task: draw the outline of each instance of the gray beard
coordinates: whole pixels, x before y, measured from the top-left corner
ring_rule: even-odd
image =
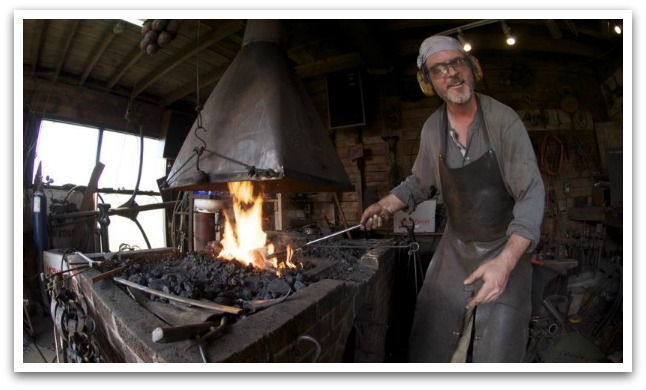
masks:
[[[466,92],[459,92],[455,90],[450,89],[444,93],[440,93],[439,95],[445,102],[450,103],[459,104],[463,104],[467,102],[472,98],[474,90],[470,84]]]
[[[457,91],[451,88],[447,88],[445,91],[441,91],[433,85],[433,88],[440,98],[444,101],[448,103],[458,104],[462,104],[466,103],[473,97],[474,93],[474,83],[473,78],[470,76],[465,78],[459,77],[455,79],[464,81],[467,88],[466,92]]]

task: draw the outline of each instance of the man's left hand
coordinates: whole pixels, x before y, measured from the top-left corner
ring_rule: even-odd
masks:
[[[481,287],[474,296],[468,299],[466,308],[470,309],[479,304],[492,302],[498,299],[505,290],[512,268],[506,260],[499,256],[482,264],[463,281],[465,285],[471,284],[480,279],[484,282]]]
[[[482,264],[464,280],[464,285],[469,285],[482,278],[483,283],[481,287],[475,295],[467,300],[466,308],[471,309],[477,305],[483,303],[489,303],[498,299],[505,290],[510,274],[515,267],[522,254],[526,251],[530,244],[529,240],[519,235],[511,233],[505,246],[499,255]]]

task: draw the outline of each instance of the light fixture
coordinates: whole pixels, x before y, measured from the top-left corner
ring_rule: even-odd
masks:
[[[511,30],[510,29],[507,25],[504,20],[499,21],[501,22],[502,29],[506,37],[506,41],[507,45],[514,45],[516,42],[516,38],[511,34]]]
[[[467,41],[462,32],[460,28],[458,28],[458,36],[457,36],[459,41],[462,45],[463,50],[466,52],[467,52],[471,51],[472,47],[472,46],[469,41]]]
[[[615,33],[619,35],[622,34],[622,29],[620,25],[616,22],[614,22],[614,29]]]
[[[120,20],[123,20],[139,27],[142,27],[145,20],[146,19],[144,19],[124,18]]]

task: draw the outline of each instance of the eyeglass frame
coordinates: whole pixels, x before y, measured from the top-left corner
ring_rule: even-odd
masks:
[[[455,70],[470,66],[469,59],[464,56],[458,56],[452,60],[447,62],[436,64],[429,69],[425,64],[424,68],[429,76],[436,78],[439,78],[440,76],[445,77],[449,72],[449,68],[453,68]],[[445,68],[445,71],[440,69]]]

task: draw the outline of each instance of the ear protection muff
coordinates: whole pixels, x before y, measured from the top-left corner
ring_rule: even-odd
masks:
[[[430,80],[428,69],[426,69],[426,66],[422,66],[422,69],[418,70],[417,75],[417,80],[420,87],[424,95],[431,97],[435,95],[435,92]]]
[[[421,69],[418,70],[417,75],[417,80],[420,87],[422,91],[425,95],[430,97],[435,95],[434,89],[432,85],[429,72],[424,64]],[[474,76],[474,79],[476,83],[483,79],[483,72],[478,60],[472,55],[467,55],[466,57],[468,61],[469,66]]]
[[[476,57],[472,56],[473,55],[468,55],[467,58],[468,58],[471,69],[474,75],[475,83],[480,82],[483,78],[483,72],[479,62]]]

